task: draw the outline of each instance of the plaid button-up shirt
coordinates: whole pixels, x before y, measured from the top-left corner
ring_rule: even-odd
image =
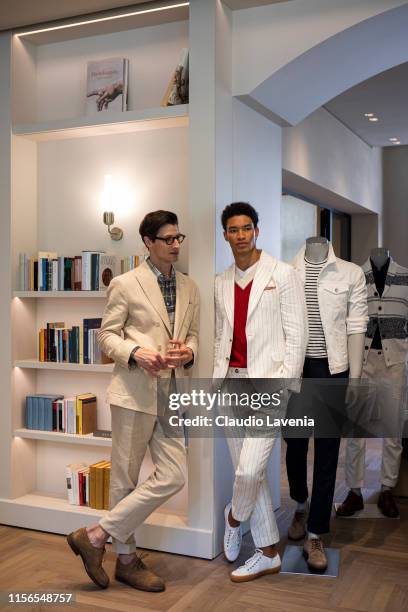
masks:
[[[167,277],[163,274],[158,269],[151,261],[149,257],[146,261],[152,271],[155,275],[157,279],[164,301],[169,318],[172,329],[174,332],[175,311],[176,305],[176,274],[173,266],[171,269],[171,276]]]

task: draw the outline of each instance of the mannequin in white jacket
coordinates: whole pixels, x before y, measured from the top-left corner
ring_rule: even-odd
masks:
[[[364,349],[364,336],[367,325],[367,300],[364,274],[357,265],[337,258],[330,243],[323,237],[314,237],[308,239],[292,263],[304,282],[309,326],[309,337],[303,373],[303,379],[350,378],[348,395],[354,395],[353,381],[360,379],[362,369]],[[311,569],[321,571],[327,569],[327,560],[320,535],[329,531],[330,518],[335,484],[340,438],[314,438],[314,453],[313,488],[309,507],[307,480],[307,466],[308,438],[296,438],[286,437],[287,446],[286,463],[291,497],[298,503],[288,534],[290,539],[299,540],[305,537],[304,554]],[[337,405],[344,405],[347,383],[338,387],[336,397],[323,389],[316,380],[315,410],[318,416],[330,410],[332,415],[336,415]]]

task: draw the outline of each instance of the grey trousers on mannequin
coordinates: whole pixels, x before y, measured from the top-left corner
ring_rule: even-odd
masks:
[[[376,395],[375,400],[375,410],[378,416],[384,423],[391,424],[392,429],[398,430],[401,423],[401,412],[406,384],[406,363],[395,364],[387,367],[383,352],[373,349],[369,351],[367,362],[363,369],[362,378],[366,378],[375,384]],[[360,488],[364,486],[366,440],[362,438],[351,438],[347,440],[345,468],[346,483],[349,488]],[[397,483],[402,451],[402,442],[400,437],[383,438],[382,460],[380,480],[381,484],[393,488]]]
[[[112,428],[112,443],[110,493],[110,512],[99,521],[99,525],[112,536],[113,548],[118,554],[130,554],[136,550],[134,531],[155,510],[184,486],[186,467],[186,452],[183,438],[166,437],[156,416],[132,410],[111,404]],[[139,473],[147,448],[149,448],[155,470],[144,482],[138,485]]]

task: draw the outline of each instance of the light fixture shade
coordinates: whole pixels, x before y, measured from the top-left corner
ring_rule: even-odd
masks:
[[[114,222],[114,213],[112,212],[104,212],[103,215],[103,220],[104,224],[109,226],[113,224]]]

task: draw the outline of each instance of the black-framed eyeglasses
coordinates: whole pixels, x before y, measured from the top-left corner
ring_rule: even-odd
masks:
[[[177,240],[180,245],[183,242],[186,237],[184,234],[178,234],[174,236],[169,236],[165,237],[155,236],[155,240],[156,239],[163,241],[168,245],[173,245],[176,240]]]

